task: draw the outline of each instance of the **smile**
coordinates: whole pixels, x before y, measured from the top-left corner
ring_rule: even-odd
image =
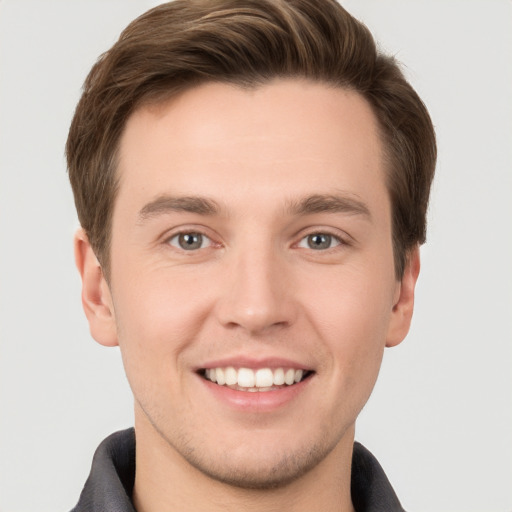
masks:
[[[199,373],[206,379],[221,386],[225,386],[238,391],[257,392],[264,392],[276,390],[299,383],[309,377],[313,372],[307,370],[290,368],[261,368],[257,369],[243,368],[238,369],[231,367],[206,368]]]

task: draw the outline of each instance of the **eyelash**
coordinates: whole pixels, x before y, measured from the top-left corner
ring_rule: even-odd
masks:
[[[200,230],[195,230],[191,229],[177,232],[166,238],[165,243],[180,251],[192,253],[202,249],[206,249],[215,246],[221,246],[221,243],[215,243],[213,239]],[[303,235],[297,243],[293,244],[293,247],[309,250],[316,252],[325,252],[335,250],[341,246],[349,246],[350,242],[336,234],[334,234],[328,230],[316,230]],[[186,236],[193,236],[200,237],[202,242],[207,241],[208,245],[199,247],[189,248],[185,248],[180,245],[180,237],[184,237]],[[329,244],[331,246],[324,248],[314,248],[309,245],[308,237],[321,236],[328,238]],[[331,245],[334,241],[335,245]],[[306,246],[300,244],[308,244]],[[194,244],[191,241],[191,246]]]

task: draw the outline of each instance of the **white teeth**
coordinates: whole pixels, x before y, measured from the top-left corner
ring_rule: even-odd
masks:
[[[256,387],[262,388],[263,387],[271,387],[273,384],[273,373],[271,369],[266,368],[264,369],[257,369],[255,376],[255,381]]]
[[[285,376],[283,368],[279,368],[274,371],[273,378],[273,384],[277,386],[282,385],[285,383]]]
[[[226,385],[233,385],[237,384],[238,380],[238,378],[237,371],[232,367],[227,367],[225,371],[225,375]]]
[[[285,383],[288,385],[292,385],[295,381],[295,370],[292,369],[288,369],[285,374]]]
[[[221,368],[217,368],[216,371],[216,380],[219,385],[223,385],[226,383],[224,370]]]
[[[253,370],[246,368],[240,368],[238,372],[238,386],[244,387],[251,388],[255,386],[255,374]]]
[[[233,367],[206,368],[204,374],[205,378],[220,385],[234,386],[249,391],[268,391],[272,390],[274,386],[292,385],[301,381],[305,374],[304,370],[290,368],[285,371],[283,368],[277,368],[273,370],[269,368],[262,368],[255,370],[248,368],[241,368],[237,370]]]

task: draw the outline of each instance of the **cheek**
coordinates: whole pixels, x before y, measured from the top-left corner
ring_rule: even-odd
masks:
[[[147,334],[148,342],[157,344],[169,342],[169,338],[186,338],[193,333],[198,326],[198,318],[208,299],[208,289],[202,289],[203,279],[185,267],[181,269],[171,271],[157,268],[153,269],[141,269],[139,275],[134,276],[115,287],[114,292],[114,298],[116,305],[116,321],[120,324],[131,328],[123,330],[125,335],[134,332]]]
[[[375,380],[381,361],[392,309],[392,301],[393,279],[384,280],[380,272],[370,272],[367,266],[363,269],[353,268],[349,269],[345,268],[338,273],[331,273],[330,278],[322,280],[326,285],[314,289],[308,301],[308,306],[305,310],[315,328],[326,345],[326,349],[332,354],[332,363],[342,375],[348,378],[352,376],[356,379],[367,378],[372,382]]]
[[[388,266],[379,269],[379,264],[375,263],[372,268],[368,265],[356,265],[341,267],[336,271],[329,270],[314,275],[310,273],[302,283],[301,288],[302,302],[308,306],[326,329],[348,335],[351,331],[357,338],[357,333],[368,332],[379,332],[387,325],[392,309],[395,286],[393,275],[391,271],[384,273]]]
[[[141,277],[117,286],[113,291],[119,342],[127,375],[132,387],[137,385],[134,378],[147,388],[151,382],[174,383],[182,377],[183,357],[186,352],[186,348],[197,335],[208,308],[205,304],[207,296],[195,293],[197,283],[189,281],[186,286],[177,279],[166,279],[162,273],[141,273]]]

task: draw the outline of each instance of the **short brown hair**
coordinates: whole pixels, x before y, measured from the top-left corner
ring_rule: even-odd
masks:
[[[132,22],[123,32],[112,48],[101,56],[88,75],[70,128],[66,149],[69,173],[79,219],[108,278],[111,220],[117,187],[116,170],[116,154],[126,121],[134,110],[146,103],[162,101],[181,91],[199,84],[212,81],[255,87],[278,77],[295,77],[318,81],[357,91],[369,102],[379,123],[387,162],[387,184],[392,206],[393,243],[396,275],[402,277],[410,248],[426,240],[426,213],[436,157],[435,135],[429,115],[422,101],[404,77],[395,59],[378,52],[370,31],[333,0],[177,0],[153,8]]]

